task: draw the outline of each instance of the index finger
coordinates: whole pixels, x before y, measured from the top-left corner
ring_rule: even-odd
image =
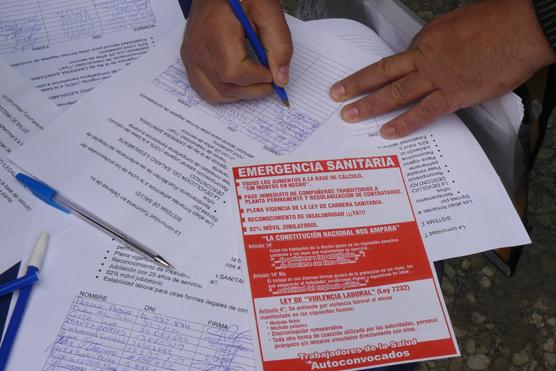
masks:
[[[380,132],[383,137],[387,139],[394,139],[403,137],[421,128],[446,114],[456,111],[458,107],[452,103],[442,91],[436,90],[428,95],[415,106],[406,112],[392,120],[381,128]]]
[[[279,2],[275,0],[265,1],[257,0],[257,7],[253,6],[251,10],[254,22],[257,28],[262,43],[267,51],[269,67],[273,75],[274,82],[279,86],[283,86],[287,85],[289,78],[289,67],[293,52],[293,48],[291,34],[288,26],[281,6]]]
[[[377,62],[358,71],[344,79],[336,83],[331,87],[330,94],[333,99],[340,102],[348,100],[359,95],[371,92],[416,70],[413,57],[414,51],[409,51],[384,58]]]

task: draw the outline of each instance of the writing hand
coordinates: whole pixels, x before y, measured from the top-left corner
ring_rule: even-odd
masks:
[[[341,102],[365,94],[363,98],[344,107],[341,112],[343,120],[353,123],[415,103],[409,110],[382,127],[381,133],[384,138],[397,138],[405,136],[444,115],[499,96],[515,88],[524,82],[543,66],[556,61],[556,55],[544,37],[530,0],[484,0],[445,14],[426,26],[415,37],[408,51],[384,59],[357,72],[332,86],[330,94],[333,99]]]
[[[250,58],[247,53],[245,34],[240,22],[236,18],[227,0],[194,0],[191,9],[181,50],[181,56],[187,71],[191,85],[201,97],[211,103],[225,103],[245,99],[253,99],[272,93],[271,81],[280,86],[285,86],[288,82],[290,61],[292,54],[291,36],[278,0],[243,0],[242,5],[259,36],[267,52],[270,70]]]

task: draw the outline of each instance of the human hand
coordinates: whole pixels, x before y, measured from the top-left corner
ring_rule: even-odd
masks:
[[[384,59],[357,72],[332,86],[330,93],[334,100],[342,102],[363,94],[369,94],[361,99],[342,108],[342,119],[350,123],[358,122],[380,114],[395,110],[414,102],[417,104],[381,128],[382,137],[391,139],[405,136],[444,115],[499,96],[515,88],[527,80],[540,68],[556,61],[556,55],[545,38],[530,0],[484,0],[445,14],[426,26],[416,35],[408,51]]]
[[[292,54],[291,35],[278,0],[243,0],[242,5],[267,52],[269,63],[268,69],[247,55],[245,34],[243,29],[226,0],[193,0],[181,49],[181,56],[192,86],[202,98],[213,104],[231,102],[243,99],[253,99],[269,94],[272,90],[271,81],[282,87],[288,83],[290,62]]]

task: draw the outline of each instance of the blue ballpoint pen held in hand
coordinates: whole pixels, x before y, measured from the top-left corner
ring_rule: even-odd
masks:
[[[229,0],[229,3],[235,15],[243,27],[247,38],[254,50],[261,64],[268,68],[269,66],[267,55],[263,46],[245,13],[241,5],[240,0]],[[284,88],[278,86],[272,81],[272,85],[277,94],[286,107],[290,107],[288,97]]]
[[[42,233],[39,238],[35,246],[31,256],[28,262],[26,274],[22,278],[29,278],[23,286],[23,281],[19,279],[5,285],[0,286],[1,296],[11,292],[19,288],[19,295],[11,317],[2,342],[0,346],[0,371],[5,370],[10,352],[12,348],[20,325],[32,290],[32,286],[39,278],[38,274],[42,266],[48,243],[48,233]],[[18,284],[14,285],[17,280]]]
[[[32,192],[35,196],[51,206],[60,210],[68,214],[72,214],[90,225],[98,229],[127,246],[141,253],[160,265],[167,268],[174,268],[170,263],[156,252],[143,244],[115,228],[69,200],[47,185],[33,178],[19,172],[15,177],[18,181]]]

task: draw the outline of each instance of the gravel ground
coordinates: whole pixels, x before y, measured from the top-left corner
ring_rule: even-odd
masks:
[[[516,370],[556,370],[556,176],[556,126],[553,119],[547,133],[544,144],[530,178],[530,188],[528,218],[533,244],[523,251],[516,273],[510,279],[501,273],[481,254],[446,261],[443,291],[463,357],[420,364],[417,370]],[[402,0],[410,8],[427,21],[451,9],[472,1]],[[297,0],[286,0],[284,5],[289,12],[294,10]]]

